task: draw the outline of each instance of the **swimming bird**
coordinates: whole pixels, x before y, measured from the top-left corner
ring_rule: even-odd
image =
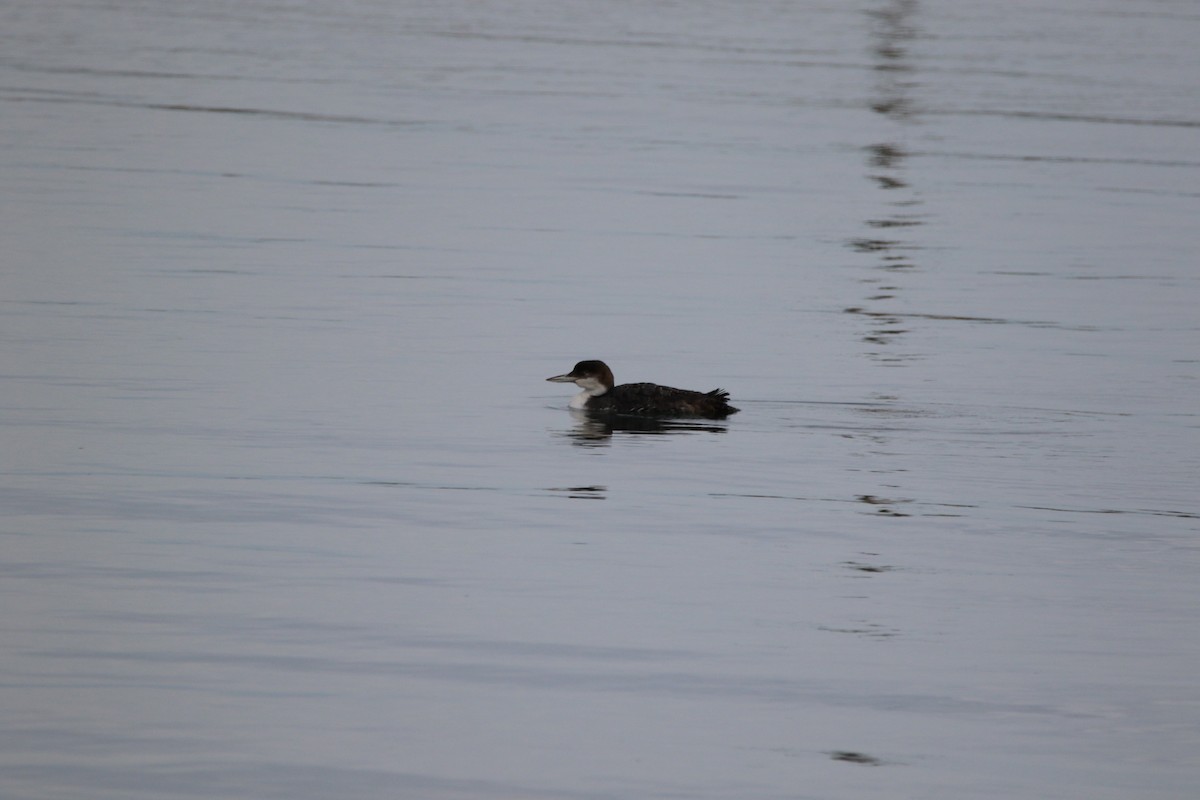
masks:
[[[583,390],[570,401],[570,408],[595,412],[650,417],[697,417],[721,419],[740,410],[728,405],[729,392],[719,389],[708,392],[685,390],[649,383],[636,383],[617,386],[611,369],[600,360],[586,360],[577,363],[571,372],[545,379],[551,382],[574,383]]]

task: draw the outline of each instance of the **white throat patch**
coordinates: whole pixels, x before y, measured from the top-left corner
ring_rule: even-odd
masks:
[[[573,397],[568,406],[573,409],[584,409],[589,398],[605,394],[609,390],[606,386],[594,377],[589,377],[576,380],[575,383],[584,390]]]

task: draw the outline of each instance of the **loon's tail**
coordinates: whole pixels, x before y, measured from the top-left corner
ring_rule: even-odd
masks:
[[[719,417],[727,416],[738,412],[740,410],[728,404],[729,392],[719,388],[706,393],[706,395],[716,401],[720,405],[712,410],[713,415]]]

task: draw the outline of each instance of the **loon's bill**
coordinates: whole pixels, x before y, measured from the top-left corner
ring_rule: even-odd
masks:
[[[612,371],[604,362],[597,360],[585,360],[577,363],[571,372],[545,379],[551,382],[574,383],[583,390],[570,401],[570,407],[576,409],[626,415],[656,417],[697,417],[721,419],[739,411],[728,403],[729,393],[721,389],[705,392],[686,390],[649,383],[638,383],[616,386]]]

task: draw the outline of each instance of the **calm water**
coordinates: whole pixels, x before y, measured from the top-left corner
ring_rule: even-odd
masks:
[[[1190,0],[981,2],[420,3],[377,0],[7,0],[0,5],[0,181],[4,187],[0,359],[0,625],[0,793],[6,798],[739,798],[1151,798],[1192,798],[1200,781],[1200,501],[1200,227],[1200,9]],[[730,390],[742,412],[726,422],[616,431],[574,419],[565,408],[572,388],[543,382],[583,358],[605,358],[622,380]]]

